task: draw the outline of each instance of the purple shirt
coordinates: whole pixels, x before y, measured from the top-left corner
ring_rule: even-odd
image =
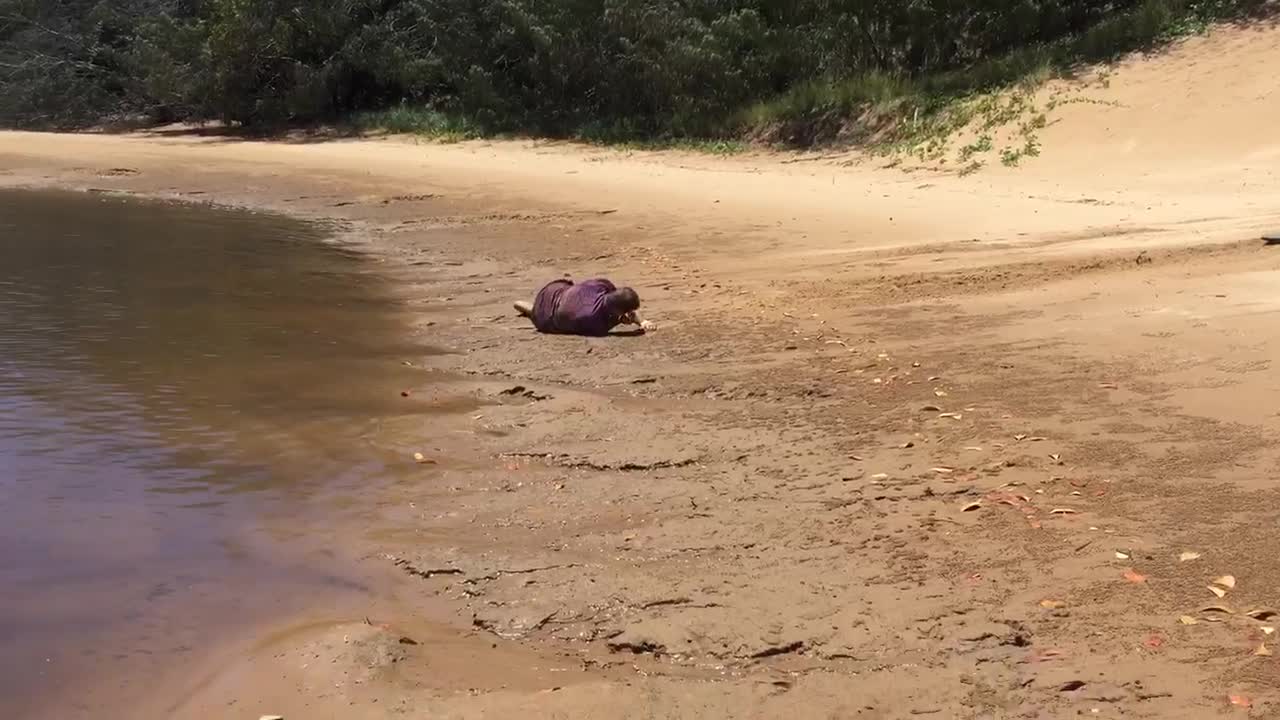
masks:
[[[533,320],[539,332],[547,333],[598,336],[606,335],[614,327],[619,324],[620,317],[613,314],[606,306],[605,297],[617,288],[607,279],[590,279],[576,284],[566,278],[551,282],[539,291],[534,303]]]

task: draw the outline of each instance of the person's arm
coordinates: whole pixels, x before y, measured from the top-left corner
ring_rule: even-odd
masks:
[[[656,330],[656,325],[650,321],[642,319],[636,311],[632,311],[622,317],[620,323],[630,325],[635,325],[646,331]]]

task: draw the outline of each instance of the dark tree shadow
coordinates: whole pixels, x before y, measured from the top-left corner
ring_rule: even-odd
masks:
[[[600,338],[604,339],[615,338],[630,338],[645,336],[648,332],[642,328],[634,328],[622,330],[616,329],[602,336],[588,335],[582,335],[571,333],[540,333],[531,323],[523,329],[527,332],[537,335],[543,335],[549,338]]]
[[[95,128],[92,132],[110,135],[135,134],[147,137],[171,139],[186,139],[227,143],[271,141],[277,143],[301,145],[317,144],[363,137],[377,137],[379,133],[367,132],[354,127],[334,126],[309,126],[262,128],[246,128],[215,123],[150,126],[144,123],[121,123]]]

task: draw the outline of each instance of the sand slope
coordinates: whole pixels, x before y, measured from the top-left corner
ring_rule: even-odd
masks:
[[[1227,181],[1233,187],[1254,187],[1262,183],[1274,183],[1280,168],[1280,138],[1275,131],[1275,119],[1280,110],[1280,80],[1274,70],[1280,63],[1280,34],[1273,22],[1242,28],[1217,28],[1207,35],[1186,39],[1156,56],[1134,56],[1108,71],[1103,82],[1095,74],[1082,97],[1091,102],[1061,107],[1054,125],[1043,134],[1045,153],[1037,172],[1075,172],[1123,181],[1137,178],[1156,183]]]

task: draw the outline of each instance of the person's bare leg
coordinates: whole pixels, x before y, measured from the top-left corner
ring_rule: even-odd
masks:
[[[525,301],[518,301],[514,303],[515,310],[521,315],[528,318],[532,318],[534,307],[532,303]]]

